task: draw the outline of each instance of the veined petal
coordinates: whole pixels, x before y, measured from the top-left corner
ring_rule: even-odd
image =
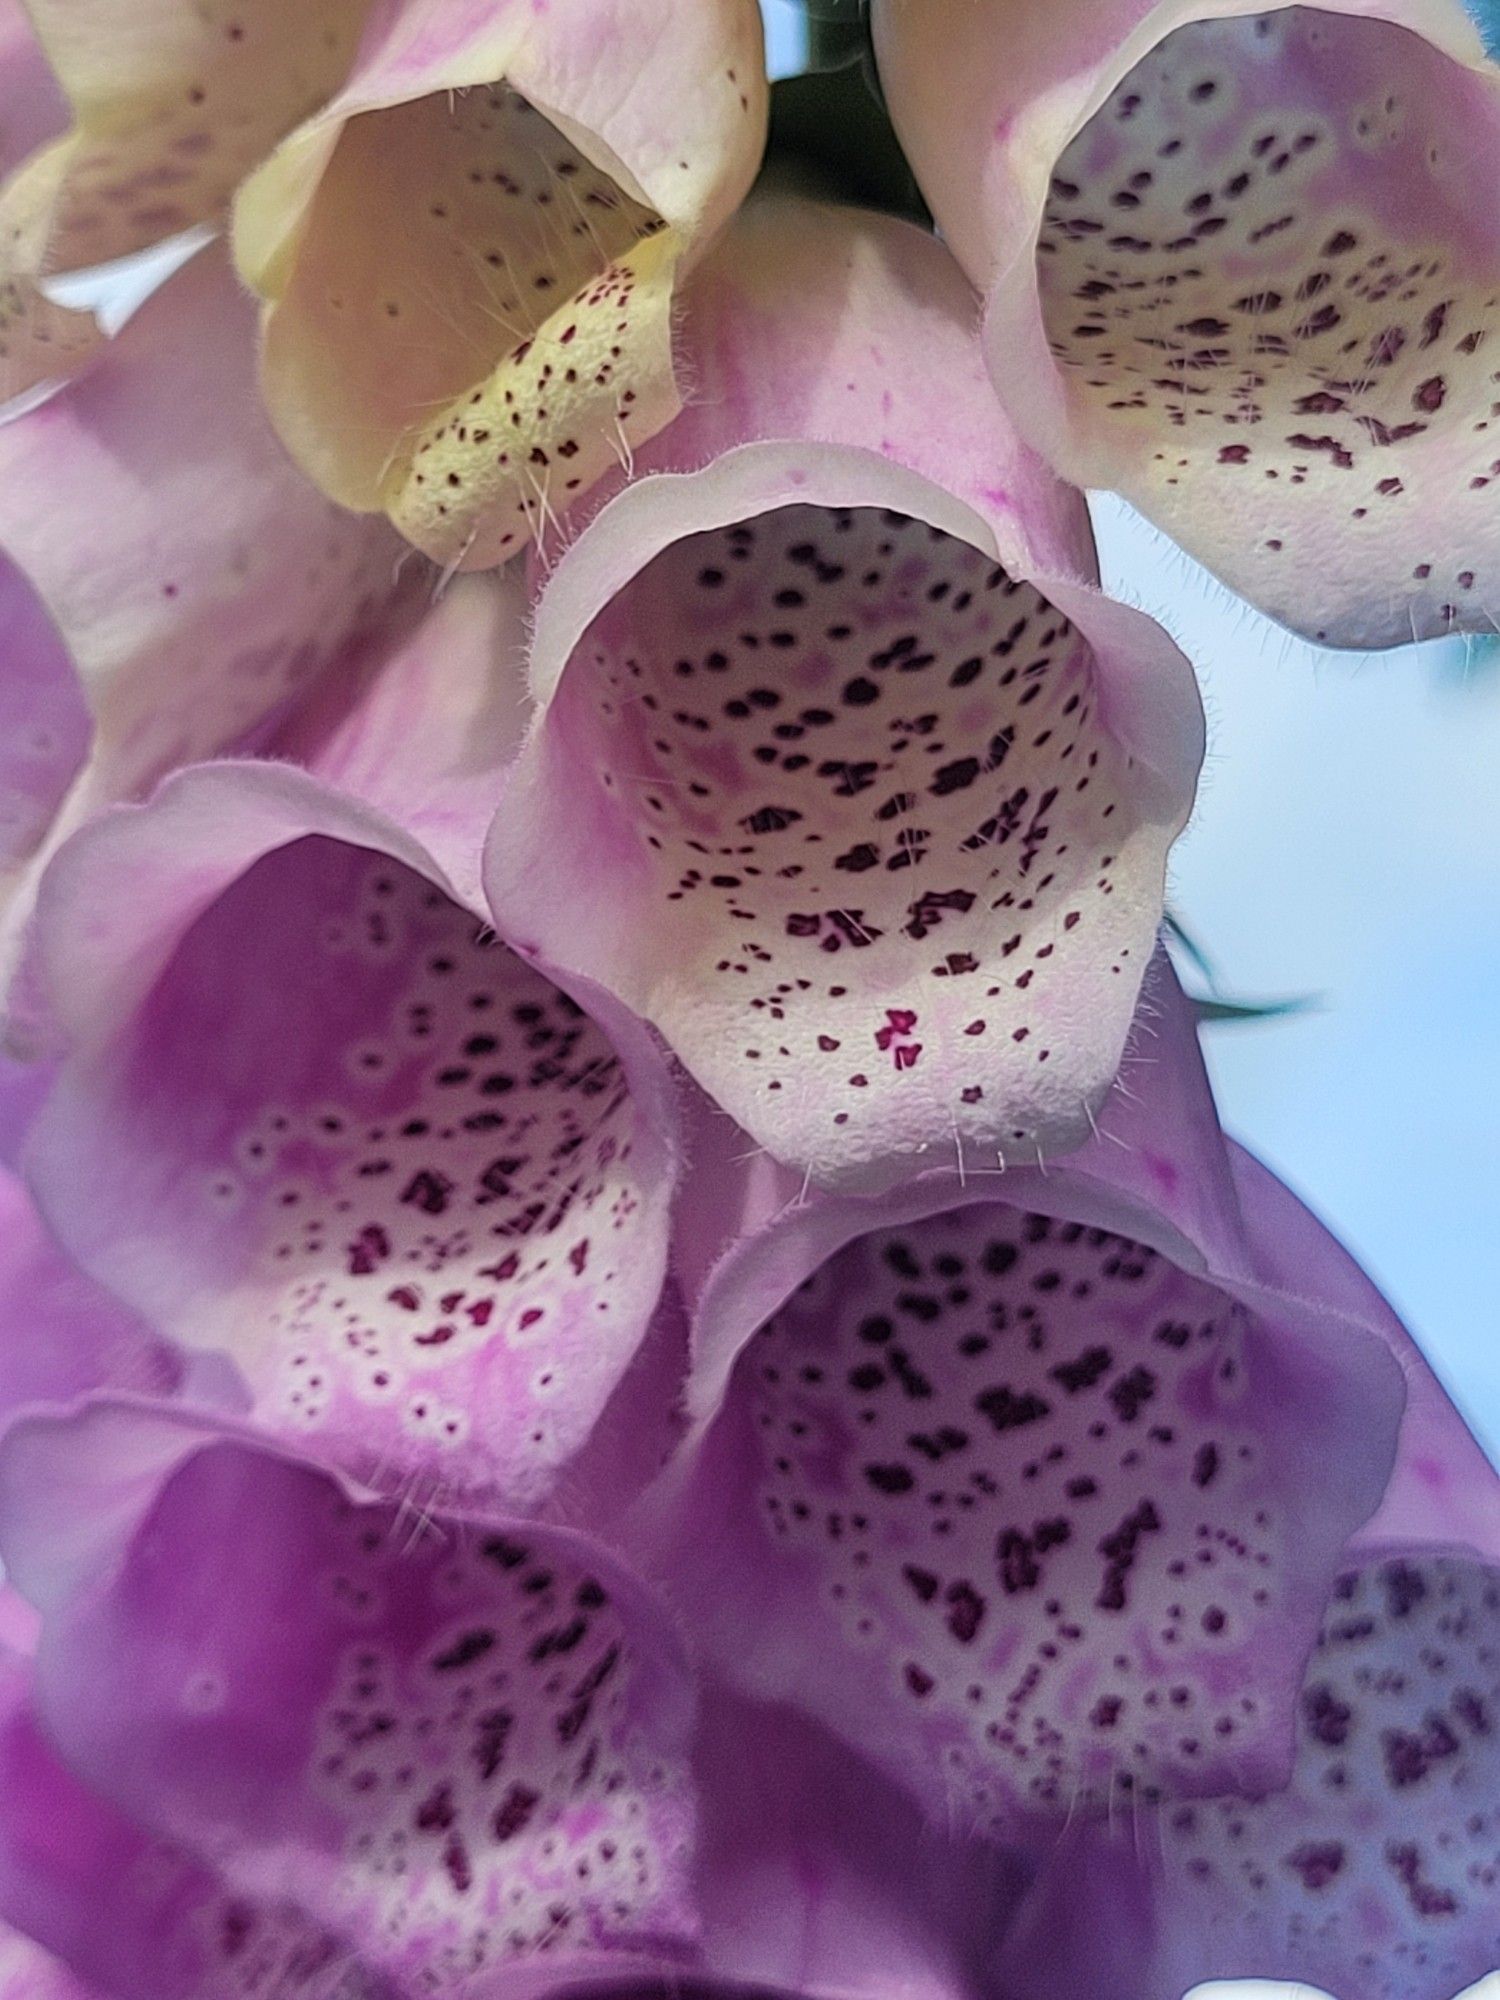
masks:
[[[30,158],[0,195],[0,234],[7,265],[0,315],[0,392],[7,396],[78,367],[99,345],[93,315],[54,306],[36,286],[38,277],[97,266],[221,217],[238,182],[284,134],[335,90],[348,68],[369,0],[210,0],[195,7],[126,5],[117,0],[29,0],[29,11],[44,53],[57,80],[71,105],[72,129]],[[0,62],[24,50],[18,34],[9,32]]]
[[[683,394],[672,359],[670,317],[675,285],[749,187],[764,143],[767,94],[756,0],[577,0],[549,10],[509,0],[479,10],[455,0],[397,0],[378,11],[346,89],[287,141],[240,195],[234,224],[240,269],[267,301],[263,379],[269,407],[291,451],[327,491],[350,508],[387,511],[409,539],[446,565],[481,568],[503,561],[552,528],[573,499],[676,414]]]
[[[598,1546],[566,1530],[499,1518],[419,1518],[347,1493],[330,1478],[256,1444],[139,1406],[101,1405],[57,1422],[29,1420],[6,1439],[1,1505],[6,1566],[45,1611],[33,1701],[41,1723],[76,1776],[146,1832],[164,1838],[254,1907],[285,1910],[308,1929],[342,1939],[362,1989],[473,1993],[543,1952],[550,1967],[574,1953],[686,1949],[695,1929],[688,1881],[694,1819],[686,1761],[692,1702],[683,1663],[657,1603]]]
[[[700,393],[563,557],[540,595],[532,660],[538,719],[504,780],[485,870],[492,907],[542,958],[605,984],[659,1029],[694,1076],[770,1152],[820,1182],[876,1187],[955,1152],[979,1165],[1051,1154],[1082,1139],[1117,1064],[1159,917],[1165,852],[1187,813],[1201,751],[1201,709],[1188,665],[1155,624],[1098,594],[1083,506],[1014,443],[983,382],[963,279],[937,244],[902,223],[799,203],[754,203],[694,284],[682,344]]]
[[[410,1482],[532,1505],[581,1446],[643,1338],[662,1287],[674,1156],[669,1088],[643,1031],[603,996],[573,998],[492,937],[411,832],[368,806],[290,768],[223,765],[178,775],[148,805],[105,816],[58,856],[44,884],[36,931],[38,967],[72,1049],[31,1137],[28,1168],[41,1205],[74,1259],[188,1349],[224,1351],[246,1379],[257,1420],[383,1486]]]
[[[26,914],[39,867],[62,838],[100,805],[139,794],[175,766],[247,741],[336,656],[365,637],[378,618],[398,637],[419,605],[420,577],[395,574],[401,546],[383,524],[353,520],[308,485],[287,460],[253,396],[253,315],[220,254],[211,248],[196,257],[147,302],[85,378],[0,428],[0,546],[34,593],[18,612],[31,646],[10,694],[50,745],[27,834],[37,846],[30,873],[17,886],[12,926]],[[94,726],[88,755],[79,761],[79,709],[56,647],[65,648]],[[42,835],[40,806],[67,776],[72,788]]]
[[[1329,645],[1388,645],[1457,630],[1490,631],[1500,602],[1500,445],[1496,445],[1496,315],[1500,308],[1500,218],[1476,193],[1500,173],[1500,74],[1457,0],[1346,0],[1252,9],[1179,0],[1113,0],[1075,34],[1020,4],[880,0],[876,33],[893,117],[940,224],[988,298],[986,339],[992,373],[1024,433],[1069,479],[1119,490],[1235,589],[1293,628]]]
[[[1289,1768],[1291,1703],[1345,1539],[1374,1508],[1390,1465],[1401,1402],[1401,1376],[1381,1333],[1322,1296],[1317,1262],[1305,1264],[1295,1296],[1268,1275],[1248,1213],[1227,1226],[1199,1193],[1189,1162],[1207,1148],[1214,1112],[1164,967],[1157,976],[1167,1030],[1128,1064],[1095,1143],[1047,1174],[1018,1168],[977,1183],[937,1174],[882,1200],[792,1197],[766,1221],[762,1187],[750,1230],[714,1261],[696,1297],[692,1435],[642,1511],[641,1530],[722,1671],[761,1698],[794,1702],[874,1756],[935,1813],[1005,1840],[1038,1815],[1104,1816],[1111,1803],[1267,1787]],[[687,1178],[685,1204],[725,1203],[726,1165],[707,1159]],[[1196,1094],[1199,1132],[1185,1145],[1173,1129]]]

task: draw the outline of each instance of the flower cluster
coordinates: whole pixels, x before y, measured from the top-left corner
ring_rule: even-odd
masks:
[[[1500,1485],[1398,1320],[1307,1210],[1219,1129],[1187,1001],[1159,944],[1168,849],[1190,814],[1205,738],[1194,671],[1159,625],[1101,591],[1082,486],[1120,490],[1257,606],[1320,640],[1377,645],[1494,622],[1500,568],[1500,74],[1450,0],[1332,0],[1247,14],[1207,0],[875,0],[872,40],[891,118],[940,230],[800,193],[793,159],[758,183],[769,96],[755,0],[27,0],[0,0],[0,632],[0,956],[8,1046],[0,1102],[0,2000],[650,2000],[756,1991],[786,2000],[1176,2000],[1197,1980],[1247,1973],[1320,1982],[1350,2000],[1443,2000],[1500,1963]],[[170,272],[120,326],[56,279],[158,248]]]

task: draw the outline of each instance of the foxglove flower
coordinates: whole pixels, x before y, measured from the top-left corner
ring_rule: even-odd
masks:
[[[351,59],[368,0],[208,0],[187,10],[166,0],[26,0],[36,35],[74,115],[70,127],[17,8],[8,2],[0,27],[0,78],[8,117],[16,105],[32,142],[47,138],[18,168],[0,196],[0,395],[10,396],[51,377],[71,373],[97,350],[100,334],[91,314],[56,306],[37,285],[43,277],[100,266],[222,217],[234,187],[280,137],[337,87]]]
[[[340,705],[323,692],[272,747],[299,751],[305,765],[230,763],[179,773],[145,806],[104,815],[60,852],[43,882],[26,974],[65,1060],[27,1140],[27,1173],[45,1217],[77,1264],[190,1351],[222,1353],[237,1366],[259,1421],[377,1483],[533,1502],[588,1436],[648,1328],[662,1285],[675,1154],[669,1085],[640,1027],[604,996],[563,990],[492,937],[477,898],[478,841],[491,804],[494,763],[513,739],[519,606],[513,588],[477,578],[449,590],[401,654]]]
[[[1239,593],[1301,632],[1334,645],[1387,645],[1456,630],[1489,631],[1500,608],[1500,444],[1497,440],[1495,322],[1500,306],[1500,222],[1480,192],[1500,174],[1500,74],[1457,0],[1224,11],[1166,0],[1123,0],[1090,14],[1086,33],[1019,0],[876,0],[875,33],[893,120],[941,227],[988,300],[986,342],[993,378],[1025,434],[1070,480],[1119,490]]]
[[[92,1984],[127,2000],[220,2000],[266,1994],[392,2000],[398,1995],[720,1991],[753,1982],[792,1994],[971,1994],[1026,1876],[922,1823],[909,1802],[807,1724],[706,1688],[697,1717],[687,1659],[662,1605],[603,1547],[571,1528],[496,1516],[408,1517],[227,1429],[138,1404],[102,1403],[69,1416],[24,1420],[0,1451],[0,1548],[12,1577],[41,1613],[41,1645],[0,1676],[0,1914]]]
[[[96,366],[48,401],[0,426],[0,616],[8,649],[0,697],[0,877],[25,915],[41,860],[98,806],[139,794],[177,765],[250,741],[332,661],[370,644],[377,623],[389,644],[418,609],[419,576],[397,574],[401,544],[382,523],[354,519],[330,504],[289,463],[254,399],[254,316],[220,254],[210,248],[191,260],[131,320]]]
[[[769,1152],[820,1183],[878,1186],[934,1159],[1033,1160],[1080,1141],[1116,1067],[1160,914],[1165,851],[1187,814],[1202,750],[1202,714],[1189,666],[1152,621],[1100,595],[1083,503],[1015,442],[983,379],[968,288],[938,245],[904,223],[797,202],[755,202],[691,286],[679,349],[698,394],[554,566],[540,594],[530,668],[538,713],[520,757],[505,773],[485,871],[491,904],[512,934],[613,991],[658,1028],[693,1075]]]
[[[1037,1878],[1010,1940],[1012,1959],[1041,1992],[1070,1977],[1102,1981],[1122,2000],[1175,2000],[1195,1981],[1248,1974],[1306,1982],[1363,2000],[1448,2000],[1500,1964],[1500,1479],[1416,1355],[1406,1351],[1411,1393],[1396,1471],[1377,1517],[1359,1533],[1331,1595],[1298,1695],[1295,1760],[1289,1783],[1266,1798],[1176,1803],[1155,1816],[1149,1840],[1134,1843],[1094,1831],[1063,1843],[1052,1870]],[[1305,1243],[1308,1228],[1257,1167],[1240,1160],[1241,1179]],[[1083,1930],[1066,1919],[1081,1899],[1107,1918]],[[1369,1288],[1351,1268],[1344,1288],[1354,1295]]]
[[[359,58],[344,89],[293,134],[240,194],[234,232],[241,271],[266,300],[264,389],[277,426],[296,458],[344,506],[386,511],[412,541],[448,566],[497,564],[549,532],[577,494],[676,414],[684,391],[670,348],[674,287],[749,187],[764,143],[767,103],[759,10],[754,0],[576,0],[548,8],[511,0],[478,9],[456,0],[385,0],[373,9]]]
[[[692,1431],[640,1514],[642,1542],[719,1669],[756,1698],[794,1703],[880,1760],[927,1808],[1007,1844],[1055,1839],[1059,1822],[1184,1796],[1266,1790],[1288,1775],[1292,1700],[1347,1538],[1377,1505],[1392,1459],[1403,1381],[1379,1321],[1351,1311],[1324,1268],[1341,1254],[1311,1226],[1294,1285],[1273,1264],[1262,1219],[1243,1195],[1214,1118],[1185,1003],[1160,965],[1147,986],[1140,1043],[1090,1145],[1047,1174],[1023,1167],[979,1178],[936,1172],[884,1197],[799,1199],[794,1175],[733,1158],[733,1135],[706,1133],[684,1198],[682,1271],[693,1297]]]

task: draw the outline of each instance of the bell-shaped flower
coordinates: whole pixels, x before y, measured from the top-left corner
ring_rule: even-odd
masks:
[[[1410,1382],[1396,1471],[1378,1514],[1358,1535],[1332,1592],[1297,1697],[1295,1758],[1289,1781],[1268,1796],[1173,1803],[1156,1814],[1140,1840],[1097,1831],[1064,1842],[1038,1877],[1007,1942],[1008,1965],[1024,1969],[1020,1990],[1055,1991],[1067,1977],[1104,1981],[1117,2000],[1175,2000],[1201,1980],[1250,1976],[1304,1983],[1361,2000],[1448,2000],[1500,1965],[1500,1479],[1400,1330],[1391,1330]],[[1243,1159],[1237,1163],[1249,1197],[1264,1201],[1267,1219],[1291,1225],[1281,1253],[1294,1268],[1309,1231],[1284,1192]],[[1086,1938],[1073,1913],[1082,1905],[1099,1916]],[[1344,1285],[1351,1298],[1369,1287],[1350,1267]]]
[[[1084,504],[1015,442],[983,378],[968,287],[938,244],[907,224],[806,202],[753,202],[690,288],[679,348],[698,393],[552,569],[537,606],[530,680],[539,711],[522,754],[505,775],[485,872],[492,907],[547,958],[606,985],[657,1027],[692,1074],[771,1153],[817,1182],[880,1186],[936,1159],[1035,1159],[1080,1141],[1116,1068],[1159,919],[1166,851],[1189,809],[1202,748],[1202,713],[1189,665],[1153,621],[1100,595]]]
[[[0,426],[0,632],[7,654],[0,694],[0,888],[14,904],[12,929],[26,913],[38,869],[60,840],[101,805],[140,794],[175,766],[250,742],[335,658],[345,657],[375,630],[398,637],[419,607],[421,564],[398,576],[401,544],[383,523],[354,519],[328,502],[289,462],[254,395],[254,316],[220,253],[210,247],[174,275],[124,328],[95,367],[46,401]]]
[[[876,1759],[938,1819],[1020,1847],[1054,1845],[1061,1821],[1151,1812],[1173,1797],[1265,1790],[1288,1775],[1294,1695],[1348,1537],[1376,1507],[1393,1458],[1403,1376],[1377,1323],[1353,1311],[1324,1268],[1342,1256],[1313,1226],[1293,1284],[1272,1264],[1217,1127],[1185,1003],[1162,964],[1147,983],[1140,1036],[1092,1143],[1046,1174],[1024,1166],[981,1177],[936,1172],[884,1197],[800,1197],[796,1175],[735,1156],[735,1136],[711,1109],[684,1192],[681,1269],[693,1301],[690,1433],[639,1511],[638,1541],[718,1668],[755,1698],[793,1703]]]
[[[247,1975],[280,1933],[326,1938],[321,1993],[481,1992],[481,1975],[542,1958],[687,1950],[693,1941],[691,1691],[678,1643],[661,1609],[601,1547],[570,1530],[500,1515],[410,1516],[240,1435],[147,1405],[102,1405],[70,1417],[25,1420],[7,1439],[2,1532],[7,1575],[43,1617],[33,1701],[37,1731],[106,1808],[198,1864],[177,1898],[155,1898],[179,1949],[174,1995],[300,1991],[297,1983],[253,1985]],[[46,1851],[0,1868],[3,1914],[73,1960],[109,1952],[108,1932],[74,1889],[72,1951],[55,1905],[69,1902],[65,1871]],[[152,1878],[139,1868],[132,1893],[113,1895],[140,1919]],[[196,1984],[182,1978],[181,1952],[195,1942],[205,1969]],[[34,1789],[32,1827],[49,1822],[42,1782]],[[127,1961],[114,1970],[126,1992],[145,1991]],[[59,1847],[69,1840],[68,1815],[57,1815]]]
[[[1113,0],[1076,20],[1014,0],[875,0],[876,45],[893,119],[941,228],[987,299],[986,343],[993,380],[1024,433],[1070,480],[1118,490],[1238,592],[1291,627],[1329,645],[1388,645],[1457,630],[1490,631],[1500,611],[1500,479],[1496,331],[1500,300],[1500,212],[1483,194],[1500,177],[1500,73],[1459,0],[1342,0],[1231,11],[1192,0]]]
[[[27,9],[51,72],[45,76],[10,3],[0,33],[0,78],[6,90],[7,126],[13,99],[26,126],[36,125],[36,103],[52,104],[59,84],[73,116],[53,112],[32,142],[64,126],[60,136],[31,152],[0,193],[0,392],[7,397],[76,368],[97,349],[100,334],[91,314],[56,306],[37,284],[44,277],[98,267],[222,218],[236,186],[285,133],[336,89],[348,69],[370,0],[208,0],[189,8],[156,0],[27,0]]]
[[[98,1992],[127,2000],[236,2000],[262,1994],[341,2000],[724,1993],[964,2000],[984,1990],[984,1968],[1029,1876],[924,1822],[913,1802],[808,1722],[704,1686],[696,1717],[690,1668],[664,1606],[604,1547],[572,1527],[495,1515],[413,1513],[355,1492],[237,1432],[147,1405],[115,1402],[20,1423],[0,1451],[0,1553],[41,1634],[33,1658],[5,1661],[0,1682],[0,1917]]]
[[[462,0],[390,0],[375,9],[346,87],[296,131],[241,191],[233,225],[239,268],[267,302],[263,386],[272,415],[292,453],[328,493],[350,508],[386,511],[412,541],[448,566],[484,567],[503,561],[550,530],[575,496],[674,416],[691,384],[673,362],[670,325],[676,284],[748,189],[765,141],[767,94],[757,0],[504,0],[478,9]]]
[[[26,1142],[26,1171],[42,1212],[73,1261],[189,1352],[222,1354],[237,1367],[257,1422],[375,1483],[533,1503],[585,1441],[645,1334],[662,1289],[675,1154],[670,1086],[646,1032],[607,997],[557,985],[494,937],[477,891],[480,838],[492,805],[493,771],[518,729],[519,585],[475,577],[452,585],[396,660],[379,663],[341,705],[324,689],[271,746],[303,764],[235,762],[192,768],[166,781],[149,804],[106,812],[61,849],[43,879],[24,978],[64,1060]]]

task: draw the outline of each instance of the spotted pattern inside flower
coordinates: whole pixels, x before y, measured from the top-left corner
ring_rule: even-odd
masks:
[[[1340,1988],[1377,2000],[1448,1994],[1500,1961],[1500,1578],[1492,1568],[1454,1558],[1404,1557],[1344,1578],[1335,1593],[1301,1695],[1296,1768],[1291,1788],[1256,1803],[1239,1800],[1175,1806],[1163,1820],[1161,1850],[1170,1876],[1163,1894],[1180,1898],[1200,1936],[1217,1939],[1216,1961],[1241,1954],[1245,1963],[1345,1967]]]
[[[914,1747],[925,1729],[942,1745],[943,1783],[981,1821],[1018,1800],[1053,1809],[1157,1797],[1164,1780],[1206,1771],[1263,1725],[1253,1661],[1282,1612],[1285,1535],[1255,1408],[1256,1326],[1241,1307],[1148,1249],[1105,1232],[985,1204],[857,1240],[827,1263],[757,1335],[740,1362],[740,1387],[762,1458],[758,1506],[773,1543],[817,1565],[820,1599],[844,1649],[908,1711]]]
[[[145,1205],[150,1227],[198,1249],[200,1280],[178,1310],[184,1339],[228,1348],[254,1389],[258,1413],[369,1473],[401,1478],[424,1466],[448,1482],[533,1494],[586,1434],[639,1341],[662,1278],[666,1196],[661,1169],[612,1046],[591,1018],[516,955],[484,939],[474,918],[406,869],[366,850],[318,839],[270,855],[232,886],[185,940],[150,1003],[137,1047],[136,1130],[150,1148],[122,1194]],[[274,991],[243,989],[248,954],[272,951],[277,969]],[[182,1207],[159,1205],[185,1175]]]
[[[498,562],[554,532],[569,502],[675,411],[668,310],[679,242],[659,216],[622,189],[508,85],[417,98],[349,121],[318,191],[288,307],[314,316],[341,378],[334,399],[312,412],[314,423],[348,420],[367,441],[368,503],[383,505],[405,534],[438,560],[476,565]]]
[[[1100,468],[1237,588],[1321,638],[1406,637],[1491,626],[1500,596],[1500,343],[1500,218],[1478,195],[1500,173],[1500,91],[1393,24],[1297,7],[1179,27],[1130,72],[1058,161],[1038,248],[1043,317],[1071,399],[1101,445]],[[1386,585],[1364,626],[1349,624],[1374,574]],[[1296,599],[1316,573],[1317,612]]]
[[[49,233],[47,269],[80,269],[126,255],[222,215],[237,186],[285,133],[322,105],[343,79],[353,56],[369,0],[197,0],[190,11],[161,10],[159,27],[136,22],[128,35],[81,36],[65,0],[40,0],[31,12],[81,116]]]
[[[557,698],[558,728],[588,749],[664,944],[647,969],[653,990],[632,993],[710,1090],[771,1148],[821,1164],[860,1147],[862,1133],[884,1126],[897,1152],[973,1138],[1008,1156],[1029,1152],[1048,1117],[1084,1124],[1085,1107],[1055,1076],[1067,1062],[1062,1001],[1085,956],[1130,1004],[1152,931],[1134,895],[1116,895],[1119,860],[1139,828],[1131,762],[1100,721],[1094,653],[1062,613],[971,545],[892,512],[794,507],[673,544],[609,603],[575,650]]]
[[[329,1586],[354,1605],[368,1591],[397,1592],[406,1614],[422,1599],[421,1642],[396,1649],[357,1642],[346,1655],[316,1730],[315,1785],[345,1827],[343,1868],[333,1907],[345,1923],[375,1929],[377,1963],[421,1944],[424,1990],[443,1991],[490,1965],[553,1948],[607,1946],[655,1928],[676,1895],[675,1868],[688,1833],[681,1771],[644,1738],[632,1712],[632,1635],[596,1576],[510,1535],[481,1535],[465,1546],[431,1548],[394,1566],[389,1542],[372,1574],[357,1558]]]

